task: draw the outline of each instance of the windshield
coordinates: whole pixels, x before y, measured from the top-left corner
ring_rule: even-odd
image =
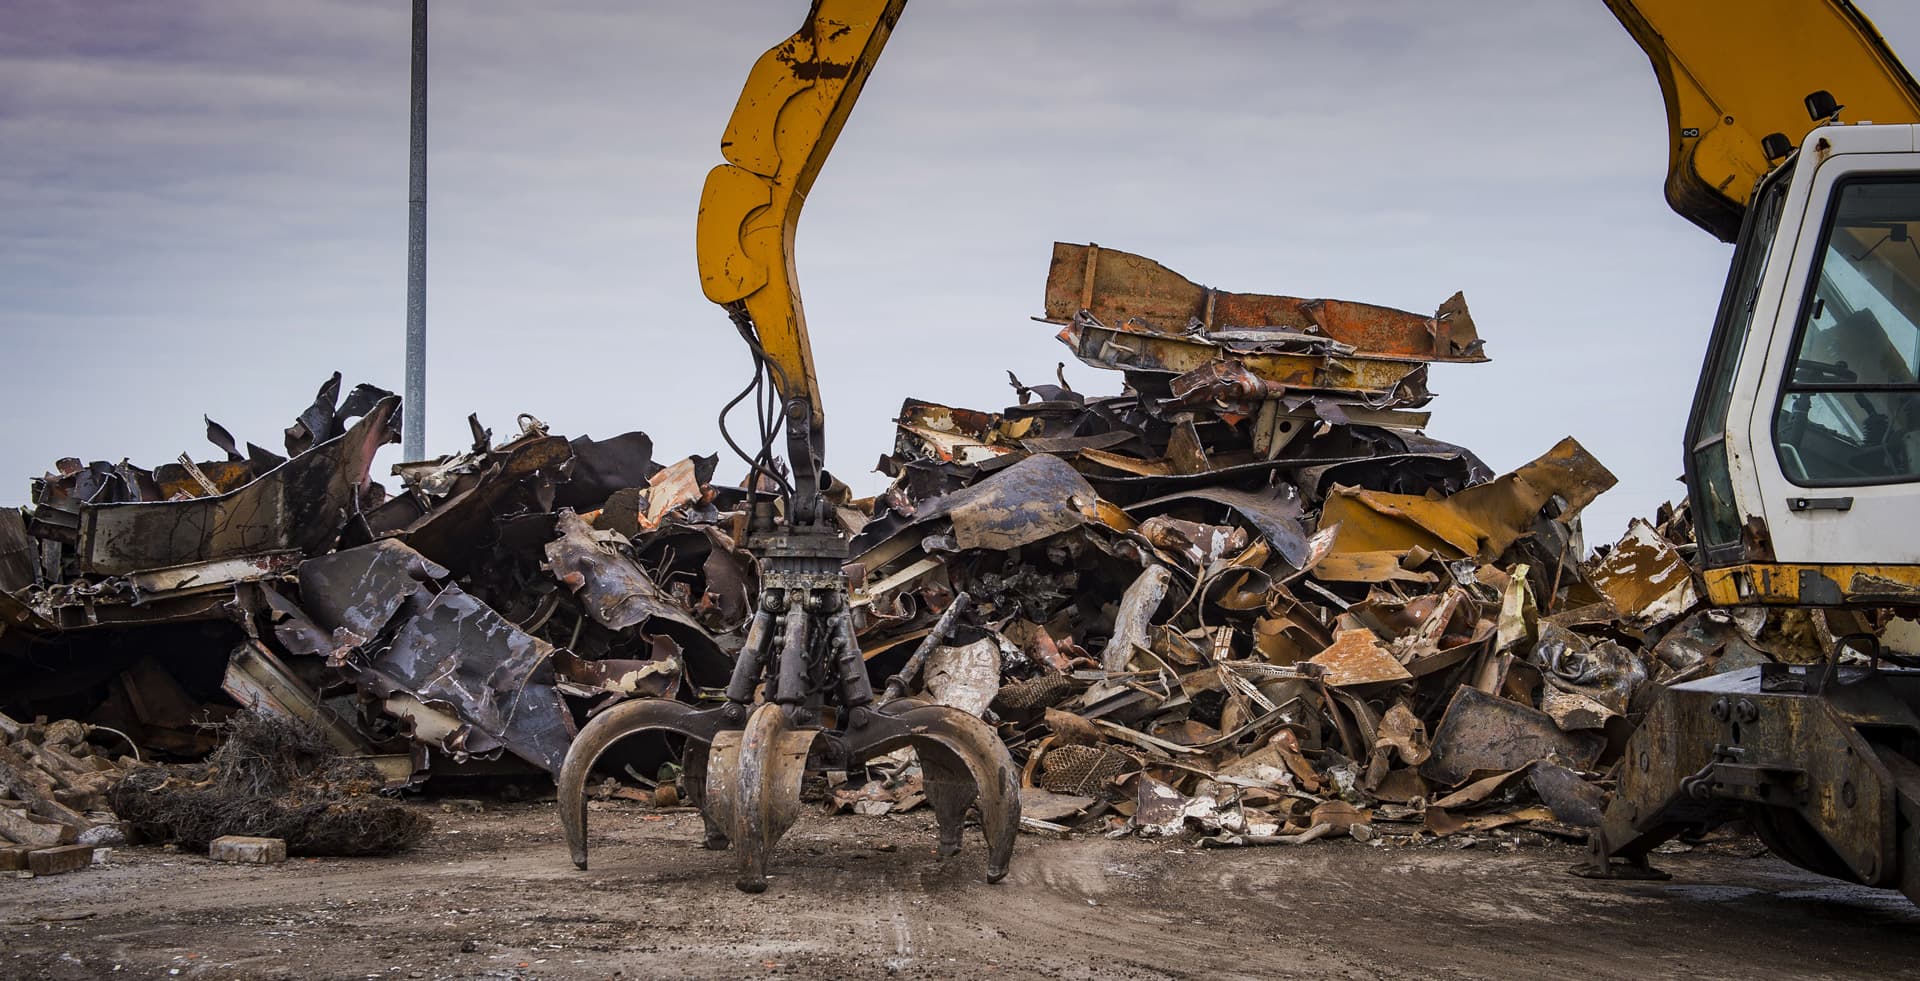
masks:
[[[1775,437],[1785,476],[1800,486],[1860,485],[1920,479],[1920,319],[1920,175],[1883,175],[1838,186],[1820,253],[1819,273],[1812,297],[1802,310],[1789,380],[1783,390],[1775,419]]]

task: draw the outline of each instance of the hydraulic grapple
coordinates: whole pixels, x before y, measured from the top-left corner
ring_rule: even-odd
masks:
[[[945,856],[958,852],[968,809],[976,803],[988,846],[987,879],[996,882],[1006,874],[1019,819],[1017,773],[992,727],[964,712],[903,696],[925,652],[938,642],[966,604],[959,598],[906,667],[876,699],[856,640],[843,564],[848,549],[821,494],[824,420],[790,250],[801,206],[906,0],[816,0],[800,30],[756,61],[722,140],[725,163],[710,172],[701,199],[697,244],[703,291],[726,310],[756,361],[754,380],[727,408],[753,397],[761,440],[754,454],[727,440],[749,465],[755,490],[747,548],[759,559],[762,590],[723,703],[704,708],[671,700],[639,700],[617,705],[586,724],[570,748],[559,779],[559,806],[575,865],[587,865],[585,785],[597,759],[612,745],[641,732],[665,732],[685,738],[682,777],[705,822],[707,848],[736,848],[740,889],[764,891],[770,851],[800,813],[802,785],[807,773],[854,769],[867,760],[908,745],[917,752]],[[791,477],[775,463],[772,446],[784,428]]]

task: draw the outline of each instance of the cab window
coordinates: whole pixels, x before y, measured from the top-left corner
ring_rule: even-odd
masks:
[[[1776,411],[1774,434],[1784,475],[1799,486],[1851,486],[1920,480],[1920,236],[1920,173],[1843,182],[1837,187],[1822,240],[1814,289],[1802,307],[1792,365]]]

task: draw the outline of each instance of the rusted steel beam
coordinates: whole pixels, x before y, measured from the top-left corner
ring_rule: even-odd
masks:
[[[1095,245],[1055,243],[1046,289],[1044,321],[1067,324],[1082,309],[1104,324],[1118,325],[1137,320],[1146,330],[1178,334],[1197,320],[1205,333],[1242,329],[1279,328],[1311,332],[1353,348],[1357,354],[1442,362],[1481,362],[1487,360],[1462,294],[1455,293],[1431,316],[1363,303],[1217,290],[1197,284],[1149,258]]]

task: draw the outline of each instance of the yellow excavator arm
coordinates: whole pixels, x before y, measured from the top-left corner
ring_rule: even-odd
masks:
[[[804,201],[907,0],[815,0],[798,32],[762,55],[753,66],[720,144],[726,162],[710,171],[701,195],[696,238],[699,275],[706,298],[737,313],[744,310],[785,401],[802,400],[810,407],[812,429],[819,431],[823,416],[793,257],[794,236]]]
[[[1920,123],[1920,88],[1868,19],[1849,0],[1605,0],[1609,7],[1648,55],[1661,86],[1667,110],[1671,151],[1665,197],[1676,212],[1725,241],[1733,241],[1756,183],[1775,165],[1761,145],[1768,135],[1780,132],[1795,146],[1812,126],[1804,99],[1814,91],[1828,91],[1843,108],[1848,122]]]

